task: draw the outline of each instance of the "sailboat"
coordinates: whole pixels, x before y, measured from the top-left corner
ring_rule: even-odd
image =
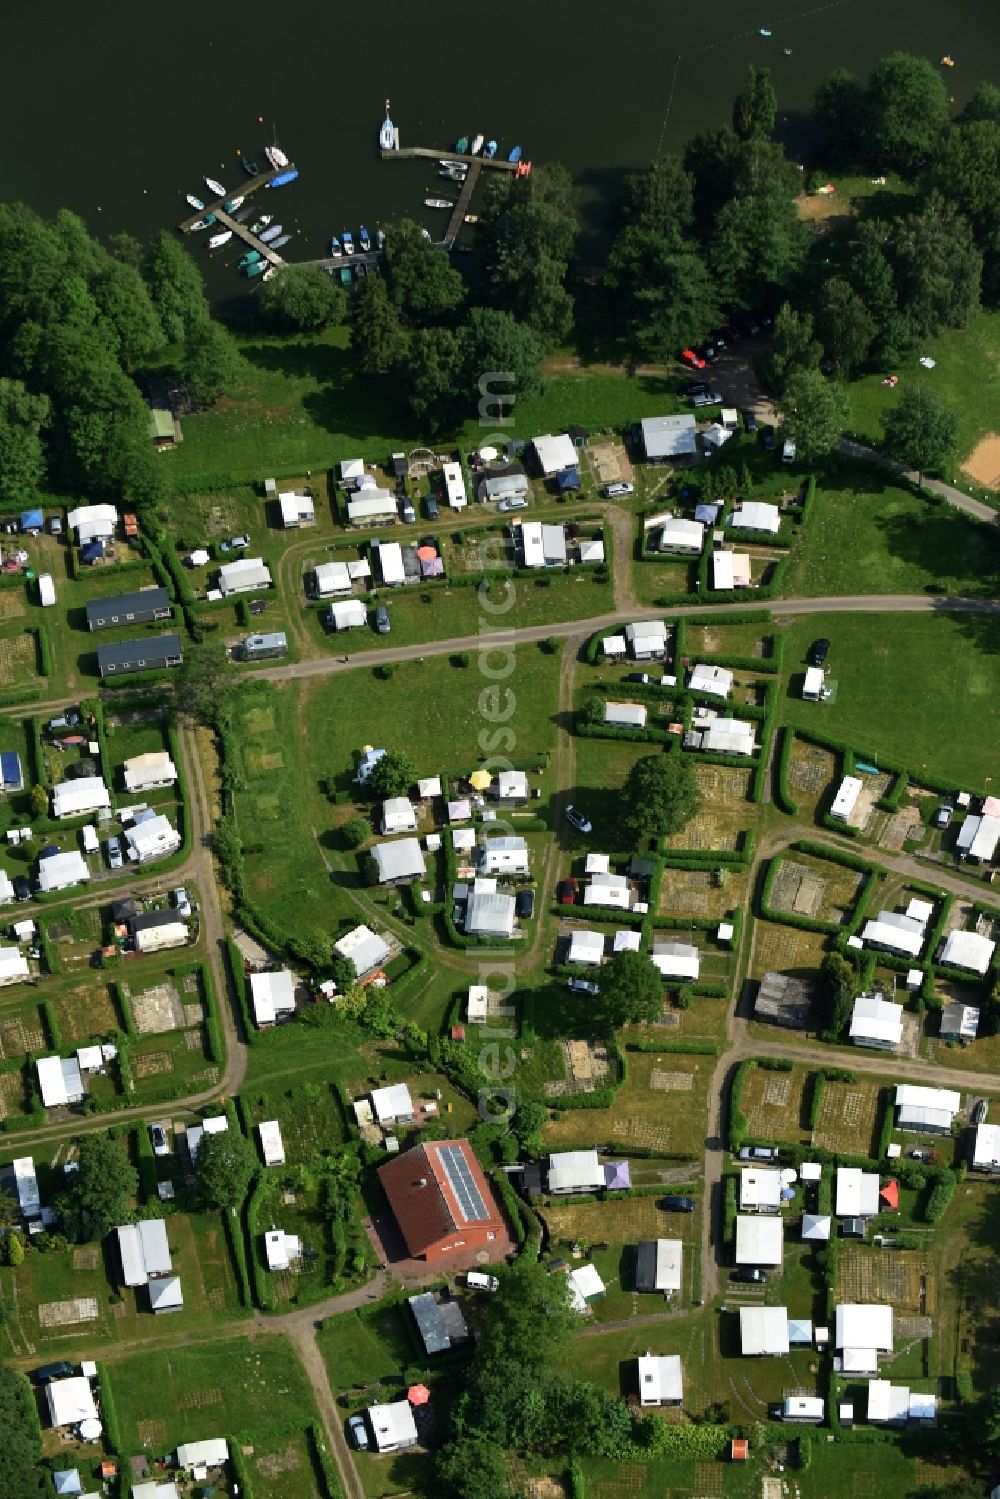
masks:
[[[215,179],[206,176],[204,180],[209,189],[217,198],[224,199],[226,196],[226,190],[224,186]]]
[[[366,227],[362,224],[359,230],[359,242],[362,251],[367,253],[371,248],[370,236]]]
[[[272,168],[279,171],[288,166],[288,156],[275,145],[265,148],[265,155]]]
[[[376,239],[377,249],[381,251],[384,247],[385,243],[385,233],[380,226],[377,230],[377,234]]]
[[[498,148],[498,144],[496,140],[491,139],[486,145],[483,154],[486,159],[494,159]]]
[[[189,206],[199,212],[203,211],[205,206],[202,200],[192,194],[186,194],[186,201]]]
[[[207,247],[210,252],[222,247],[233,238],[233,230],[225,230],[211,237],[207,243]]]
[[[484,144],[485,137],[481,133],[474,136],[469,149],[473,156],[478,155]]]
[[[379,133],[379,145],[381,150],[385,151],[395,149],[395,128],[390,116],[390,101],[387,97],[385,104],[386,114]]]

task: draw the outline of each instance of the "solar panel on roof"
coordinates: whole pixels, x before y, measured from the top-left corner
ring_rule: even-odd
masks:
[[[454,1145],[448,1145],[440,1147],[439,1154],[450,1186],[464,1221],[488,1220],[490,1215],[470,1171],[469,1166],[461,1147]]]

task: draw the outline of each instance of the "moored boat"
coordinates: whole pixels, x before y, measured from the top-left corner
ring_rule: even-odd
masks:
[[[340,269],[340,276],[341,284],[345,286],[351,285],[352,281],[352,271],[350,267],[345,266]]]
[[[353,237],[350,231],[344,230],[341,237],[345,255],[352,255],[355,253],[354,248]]]
[[[455,148],[456,153],[460,155],[467,154],[469,149],[469,137],[463,136],[458,139]]]
[[[241,195],[225,202],[223,206],[225,212],[232,214],[239,210],[245,202],[245,197]]]
[[[288,156],[275,145],[266,147],[264,153],[269,163],[274,170],[279,171],[288,166]]]
[[[258,276],[262,276],[269,267],[266,261],[262,261],[252,262],[244,268],[244,273],[248,279],[252,279]]]
[[[469,149],[470,153],[474,156],[479,154],[484,144],[485,137],[481,133],[474,136]]]
[[[291,169],[292,170],[283,171],[265,185],[269,188],[276,188],[281,187],[295,180],[299,174],[297,170]]]
[[[187,204],[194,209],[199,212],[203,210],[205,205],[202,200],[192,194],[186,194],[186,200]]]
[[[248,206],[231,215],[238,222],[245,223],[251,218],[253,210]]]
[[[244,171],[251,177],[259,175],[260,171],[258,164],[244,154],[241,158],[241,163]]]
[[[211,237],[207,243],[207,247],[210,252],[222,247],[233,238],[233,231],[228,229]]]
[[[262,230],[268,226],[272,221],[272,215],[262,215],[255,223],[251,225],[251,232],[256,235],[260,236]]]
[[[270,243],[270,248],[276,251],[278,250],[288,243],[289,243],[292,237],[290,234],[284,234]]]
[[[520,161],[522,153],[522,147],[518,143],[510,152],[507,159],[509,163],[516,163]]]
[[[263,258],[261,252],[256,249],[250,249],[241,257],[238,263],[239,267],[243,268],[259,261]]]
[[[424,201],[424,206],[434,209],[449,209],[455,206],[453,200],[448,200],[437,198],[426,198]]]
[[[190,225],[189,232],[198,232],[208,227],[210,223],[215,221],[214,216],[208,216],[198,220]]]
[[[498,148],[498,144],[496,140],[491,139],[486,145],[484,149],[483,154],[486,159],[494,159]]]
[[[263,243],[270,243],[281,235],[283,227],[280,223],[278,224],[273,224],[263,231],[259,237]]]
[[[207,176],[204,179],[208,188],[217,198],[224,199],[226,196],[226,188],[217,180]]]
[[[371,244],[369,232],[365,226],[361,225],[359,231],[359,241],[362,252],[367,252],[371,249]]]
[[[275,274],[277,267],[272,265],[268,265],[267,269],[263,272],[262,279],[265,282],[270,280]]]
[[[385,243],[385,234],[380,226],[377,230],[376,243],[379,250],[383,250]]]
[[[357,277],[361,279],[367,276],[368,272],[366,264],[362,261],[357,264],[356,271]]]
[[[379,144],[381,150],[392,150],[395,145],[395,128],[390,117],[390,101],[387,97],[385,104],[386,114],[379,133]]]
[[[337,236],[331,236],[330,249],[332,257],[341,257],[343,253],[342,247]]]

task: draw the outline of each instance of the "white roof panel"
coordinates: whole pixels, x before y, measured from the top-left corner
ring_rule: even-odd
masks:
[[[736,1214],[736,1246],[735,1257],[737,1266],[777,1266],[783,1262],[783,1221],[779,1215],[752,1215]]]

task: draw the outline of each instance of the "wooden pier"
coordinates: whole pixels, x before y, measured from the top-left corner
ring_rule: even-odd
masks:
[[[203,210],[197,211],[182,221],[178,226],[179,231],[186,234],[207,214],[212,213],[218,217],[218,212],[226,203],[238,197],[246,198],[259,189],[267,186],[273,179],[287,171],[295,171],[294,165],[290,163],[286,168],[272,169],[239,183],[223,197],[207,201]]]
[[[240,238],[250,247],[258,251],[262,258],[266,259],[272,266],[279,267],[285,264],[284,259],[267,244],[256,235],[244,224],[237,221],[220,208],[215,211],[217,221]]]
[[[382,160],[425,158],[443,161],[468,164],[510,172],[516,172],[519,163],[513,163],[497,157],[489,158],[479,155],[463,154],[437,148],[410,147],[406,148],[381,149],[380,153]]]
[[[474,158],[462,187],[448,224],[443,241],[445,249],[451,249],[462,226],[471,201],[472,195],[480,174],[482,163],[479,158]]]

